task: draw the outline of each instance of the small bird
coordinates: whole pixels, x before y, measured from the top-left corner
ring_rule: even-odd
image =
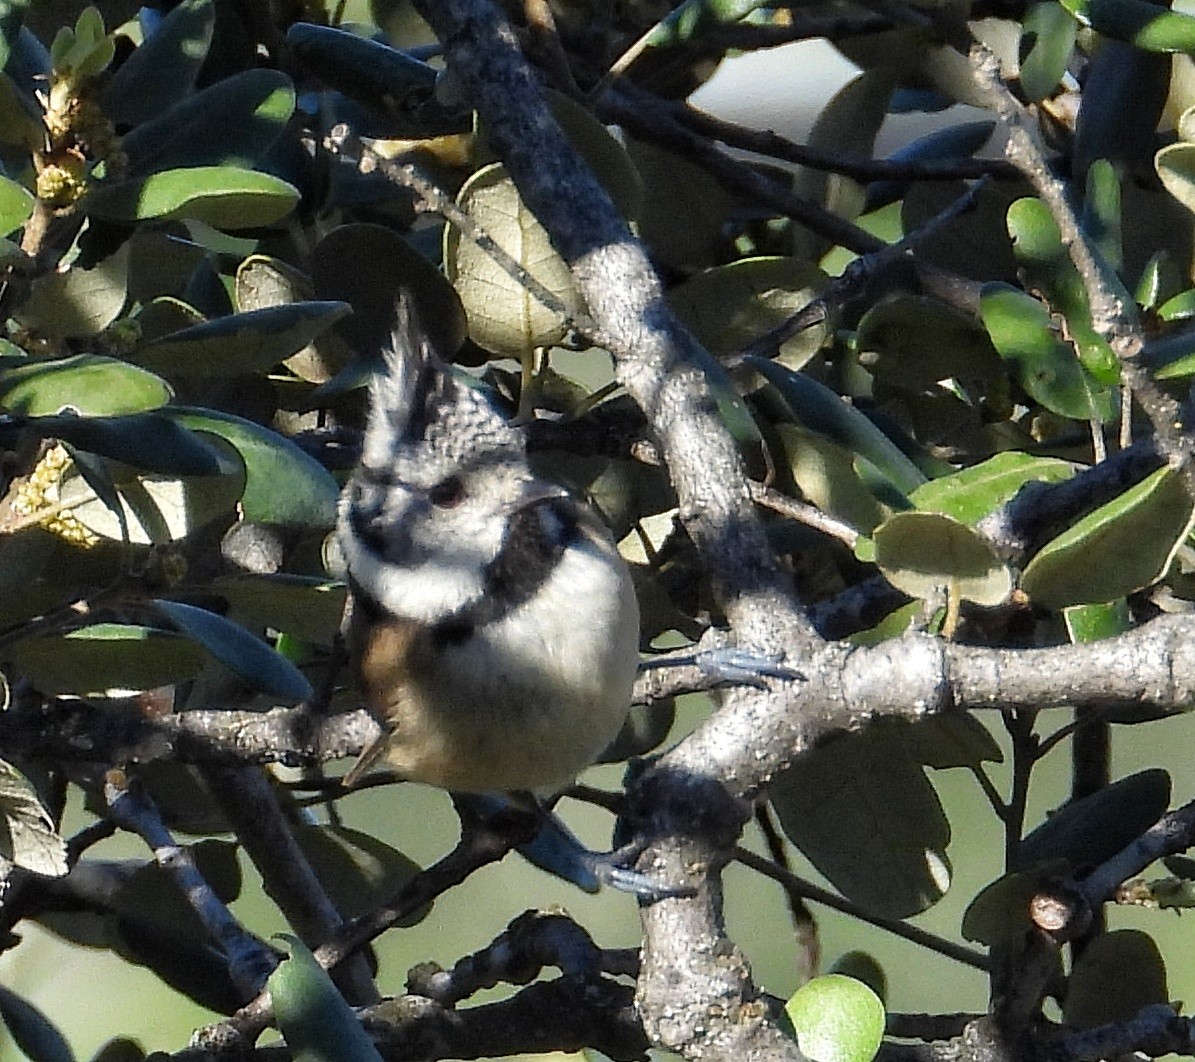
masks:
[[[438,356],[404,297],[383,370],[375,377],[361,463],[342,494],[337,528],[353,603],[346,638],[368,708],[384,730],[343,779],[351,787],[372,768],[386,768],[398,777],[466,793],[555,792],[575,779],[617,735],[628,713],[638,661],[638,608],[628,568],[597,516],[563,489],[532,475],[520,436],[490,405],[481,391],[455,378]]]

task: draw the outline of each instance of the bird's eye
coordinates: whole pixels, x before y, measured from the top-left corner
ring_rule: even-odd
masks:
[[[452,508],[459,504],[465,497],[465,489],[463,481],[457,476],[450,476],[432,487],[429,492],[428,497],[432,504],[440,508]]]

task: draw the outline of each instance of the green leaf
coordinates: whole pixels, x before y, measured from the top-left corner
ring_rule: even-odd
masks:
[[[568,326],[561,314],[544,306],[482,249],[451,225],[445,228],[444,251],[445,272],[460,297],[468,317],[470,337],[481,346],[500,355],[523,359],[537,347],[554,345],[564,337]],[[461,189],[456,202],[520,265],[558,298],[569,314],[583,311],[583,304],[566,261],[553,249],[546,231],[524,205],[513,182],[499,163],[475,172]]]
[[[1089,943],[1077,960],[1068,980],[1063,1012],[1066,1022],[1081,1030],[1105,1025],[1126,1023],[1135,1018],[1141,1009],[1150,1004],[1166,1004],[1170,1001],[1165,964],[1153,937],[1139,930],[1121,929],[1099,935]]]
[[[1018,853],[1018,865],[1028,867],[1058,859],[1065,859],[1073,870],[1096,866],[1110,858],[1136,839],[1165,813],[1169,805],[1171,786],[1169,773],[1162,769],[1149,769],[1121,779],[1087,797],[1065,804],[1022,840]]]
[[[335,987],[328,975],[316,962],[310,951],[294,937],[283,936],[290,957],[277,966],[267,984],[279,1028],[296,1062],[382,1062],[381,1057],[353,1011]]]
[[[377,224],[351,223],[334,227],[313,249],[311,257],[312,286],[319,298],[342,300],[353,307],[353,315],[338,322],[334,331],[362,356],[376,352],[389,342],[394,323],[396,293],[401,291],[411,298],[434,348],[449,357],[459,351],[469,334],[465,310],[456,291],[432,263],[392,229]]]
[[[1190,288],[1176,294],[1157,307],[1157,315],[1161,320],[1169,322],[1188,320],[1195,316],[1195,288]]]
[[[898,490],[906,494],[924,482],[926,478],[895,444],[864,415],[824,385],[804,374],[795,372],[767,359],[750,356],[744,360],[758,371],[774,386],[789,408],[797,422],[856,453],[870,462],[893,483]]]
[[[1031,873],[1017,872],[1006,874],[985,886],[972,900],[963,915],[961,933],[965,940],[993,947],[1006,941],[1020,939],[1032,928],[1031,901],[1043,891],[1045,881],[1052,875],[1064,875],[1070,870],[1065,860],[1055,860]]]
[[[968,526],[940,513],[902,512],[895,514],[874,530],[875,562],[890,583],[911,596],[925,598],[944,590],[984,606],[994,606],[1006,600],[1013,587],[1012,571],[997,556],[989,543]]]
[[[34,282],[29,296],[13,315],[28,328],[57,341],[73,338],[92,338],[114,322],[127,301],[129,249],[127,242],[116,252],[90,269],[71,268],[63,272],[54,271],[39,278]]]
[[[786,1003],[785,1012],[796,1034],[799,1048],[804,1055],[819,1062],[872,1062],[878,1053],[883,1039],[886,1017],[883,1003],[874,991],[859,979],[833,972],[807,982]]]
[[[913,759],[924,766],[938,770],[956,768],[977,768],[984,762],[1003,762],[1003,753],[988,729],[971,712],[954,711],[930,716],[899,728],[898,733]]]
[[[173,407],[165,412],[185,427],[218,435],[236,448],[245,464],[247,479],[241,504],[245,519],[254,522],[329,528],[335,523],[340,487],[324,467],[288,439],[267,428],[242,418],[205,409]]]
[[[1072,477],[1075,471],[1075,464],[1057,458],[1039,457],[1017,451],[1005,451],[977,464],[929,481],[914,490],[908,499],[921,511],[942,513],[970,526],[1012,499],[1025,484],[1030,482],[1057,483]]]
[[[690,40],[715,25],[738,21],[761,7],[766,6],[765,0],[686,0],[660,21],[646,36],[645,43],[651,47],[666,47]]]
[[[1193,521],[1192,501],[1177,470],[1159,469],[1112,501],[1100,507],[1046,545],[1025,568],[1020,587],[1037,604],[1050,608],[1061,608],[1068,605],[1101,603],[1124,597],[1157,581],[1167,570],[1174,555],[1191,529]]]
[[[89,470],[78,454],[63,476],[58,496],[74,518],[99,537],[141,545],[160,544],[181,540],[220,517],[230,517],[245,488],[245,471],[235,450],[222,439],[212,436],[208,444],[212,452],[219,454],[220,474],[182,477],[171,474],[149,473],[110,461]]]
[[[1145,0],[1061,0],[1063,6],[1083,24],[1106,36],[1130,43],[1136,48],[1144,51],[1167,52],[1195,52],[1195,18],[1165,9]]]
[[[214,657],[246,681],[254,688],[289,701],[298,702],[309,699],[313,692],[310,683],[296,667],[242,627],[212,612],[183,603],[158,599],[154,603],[163,615],[185,635],[207,650]]]
[[[1144,266],[1135,295],[1136,302],[1144,309],[1156,311],[1162,317],[1161,307],[1176,298],[1181,297],[1180,292],[1186,282],[1179,271],[1172,254],[1163,248],[1152,255]],[[1195,302],[1193,302],[1186,316],[1195,315]],[[1195,289],[1191,289],[1191,297],[1195,300]]]
[[[143,366],[167,376],[210,376],[251,374],[270,369],[303,348],[315,337],[352,311],[347,303],[310,301],[249,311],[218,318],[171,333],[138,348],[132,357]]]
[[[6,177],[0,177],[0,236],[7,236],[22,226],[32,213],[35,201],[31,193],[18,183]]]
[[[66,1039],[54,1024],[38,1009],[22,996],[6,987],[0,985],[0,1017],[18,1049],[31,1062],[74,1062],[75,1057]]]
[[[128,157],[128,175],[140,178],[154,172],[197,166],[228,166],[249,169],[268,151],[284,130],[294,110],[296,98],[293,82],[282,72],[261,68],[240,72],[182,100],[155,120],[140,125],[123,138],[120,146]]]
[[[21,772],[5,761],[0,760],[0,812],[4,826],[0,843],[0,853],[19,867],[47,877],[60,877],[68,872],[66,845],[55,828],[54,822],[34,788]]]
[[[301,198],[298,190],[288,183],[270,175],[231,166],[202,166],[167,170],[143,177],[96,185],[82,203],[88,215],[104,220],[124,223],[154,219],[184,219],[204,222],[218,229],[234,230],[269,226],[287,216]]]
[[[1048,208],[1039,199],[1028,197],[1011,204],[1008,215],[1008,228],[1014,242],[1014,252],[1023,272],[1026,289],[1043,292],[1053,309],[1065,318],[1068,332],[1077,349],[1080,362],[1100,385],[1115,385],[1119,379],[1119,364],[1109,345],[1094,329],[1085,288],[1062,242],[1059,228]],[[1116,203],[1118,224],[1119,188],[1117,183]],[[1111,195],[1106,190],[1102,199],[1107,200]]]
[[[308,642],[324,645],[331,645],[340,629],[347,593],[344,584],[318,578],[278,573],[272,574],[238,573],[217,578],[210,588],[228,602],[232,617],[251,625],[265,627],[297,636]]]
[[[902,919],[931,907],[945,893],[951,876],[946,853],[951,827],[922,768],[911,760],[906,750],[883,736],[866,731],[841,736],[811,750],[777,780],[769,794],[785,833],[838,890],[871,913]]]
[[[972,316],[936,299],[906,294],[894,294],[872,305],[860,319],[855,338],[855,348],[859,351],[861,364],[879,380],[903,391],[917,393],[936,386],[941,380],[952,379],[967,391],[977,388],[984,393],[1004,375],[1004,367],[985,329]]]
[[[96,695],[112,689],[148,690],[193,678],[204,664],[204,654],[197,645],[174,633],[137,625],[105,623],[92,625],[70,633],[27,638],[10,646],[4,653],[6,663],[31,681],[36,688],[48,694]]]
[[[146,39],[118,69],[104,91],[102,102],[105,113],[114,123],[133,126],[157,117],[186,97],[192,90],[211,43],[215,22],[215,0],[182,0],[161,22],[154,33]]]
[[[316,825],[298,824],[293,827],[295,837],[320,881],[325,883],[334,906],[343,919],[353,918],[371,911],[422,871],[422,867],[404,854],[367,833],[339,825]],[[430,903],[395,924],[405,927],[413,926],[423,920],[431,909]]]
[[[209,476],[229,473],[228,463],[203,439],[164,416],[148,413],[114,417],[83,417],[67,415],[29,418],[19,422],[18,429],[43,438],[56,438],[87,452],[114,459],[142,470],[181,476]]]
[[[1054,93],[1066,71],[1076,41],[1078,26],[1073,16],[1060,4],[1052,0],[1032,4],[1024,17],[1021,44],[1020,82],[1023,95],[1028,102],[1039,102]]]
[[[1087,172],[1087,183],[1083,214],[1081,220],[1082,226],[1106,262],[1117,271],[1123,268],[1121,197],[1120,179],[1113,165],[1106,158],[1093,161]]]
[[[1167,191],[1184,206],[1189,210],[1195,211],[1195,143],[1182,142],[1168,145],[1159,150],[1155,158],[1155,167],[1160,178]]]
[[[783,453],[797,487],[809,503],[867,534],[884,519],[886,512],[859,473],[856,460],[851,452],[813,432],[787,423],[777,423],[772,427],[783,448]]]
[[[798,258],[761,257],[741,260],[696,274],[668,291],[668,301],[681,320],[692,330],[707,350],[716,356],[728,355],[739,350],[781,324],[815,299],[825,287],[826,276],[820,268]],[[820,322],[792,337],[781,346],[778,360],[788,368],[799,369],[815,354],[825,340],[829,330],[827,322]]]
[[[1091,377],[1069,345],[1059,340],[1052,329],[1048,309],[1035,298],[1009,285],[996,283],[984,286],[981,298],[981,316],[996,348],[1004,359],[1012,364],[1025,391],[1044,407],[1060,416],[1085,421],[1096,418],[1103,423],[1113,417],[1113,407],[1110,392]]]
[[[1063,616],[1071,642],[1076,644],[1092,642],[1124,633],[1134,626],[1131,613],[1124,598],[1112,602],[1071,606],[1063,609]]]
[[[130,414],[158,408],[170,401],[172,392],[168,384],[155,374],[112,358],[91,354],[80,354],[66,358],[20,366],[0,373],[0,405],[7,410],[29,416],[53,415],[68,407],[85,416],[96,416]]]

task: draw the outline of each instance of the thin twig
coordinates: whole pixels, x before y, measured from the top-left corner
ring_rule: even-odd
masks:
[[[736,860],[766,876],[802,898],[824,905],[978,970],[989,971],[991,967],[988,957],[981,952],[959,945],[901,921],[872,914],[836,894],[820,888],[777,866],[769,860],[737,845],[733,854]]]
[[[1171,466],[1180,469],[1189,493],[1195,498],[1195,440],[1185,428],[1180,405],[1159,388],[1141,357],[1145,342],[1132,302],[1115,272],[1083,229],[1070,186],[1051,169],[1036,123],[1004,82],[998,59],[984,43],[974,39],[968,47],[974,82],[990,107],[1007,126],[1006,158],[1024,175],[1059,227],[1061,238],[1081,278],[1095,331],[1104,338],[1118,357],[1125,380],[1150,421],[1159,444]]]
[[[428,210],[440,215],[483,251],[505,272],[529,294],[549,310],[559,315],[563,324],[596,345],[612,351],[620,348],[613,336],[606,335],[591,318],[570,309],[561,299],[521,265],[446,193],[417,172],[415,168],[384,157],[358,138],[342,123],[332,128],[323,143],[328,150],[355,163],[362,173],[380,172],[386,179],[397,185],[415,191]]]
[[[758,504],[788,518],[815,529],[842,542],[850,549],[854,549],[860,536],[858,530],[811,505],[792,499],[780,492],[757,481],[748,482],[752,499]]]
[[[733,368],[749,356],[773,358],[784,344],[802,331],[830,318],[834,312],[863,294],[872,280],[910,253],[918,243],[932,236],[973,206],[991,178],[983,177],[941,211],[912,232],[892,244],[884,244],[852,261],[840,276],[831,280],[822,294],[777,326],[723,361],[728,368]]]
[[[1019,178],[1019,171],[1006,160],[971,157],[928,161],[900,161],[854,157],[824,151],[797,143],[770,130],[757,130],[723,119],[683,102],[672,102],[664,104],[674,118],[689,129],[734,148],[798,164],[812,169],[837,173],[861,182],[882,181],[941,181],[979,178],[987,176],[1003,179]]]
[[[110,771],[105,779],[104,794],[110,815],[122,827],[141,836],[150,848],[157,863],[173,877],[213,941],[227,959],[229,973],[234,983],[246,997],[260,992],[277,961],[277,956],[238,923],[199,872],[189,851],[175,842],[148,796],[129,784],[122,772]]]

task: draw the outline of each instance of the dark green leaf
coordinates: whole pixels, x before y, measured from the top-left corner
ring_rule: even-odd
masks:
[[[312,643],[330,645],[339,631],[344,610],[347,591],[343,584],[318,578],[284,574],[259,574],[243,573],[219,577],[212,585],[212,589],[228,601],[234,618],[256,626],[268,627],[294,635]]]
[[[30,1062],[74,1062],[74,1056],[64,1036],[44,1014],[19,994],[4,986],[0,986],[0,1016],[18,1048]]]
[[[925,598],[944,591],[985,606],[994,606],[1006,600],[1013,587],[1012,570],[998,558],[989,542],[968,526],[940,513],[897,512],[872,532],[876,564],[892,584],[911,596]]]
[[[1006,874],[983,888],[973,899],[963,915],[961,930],[964,939],[992,947],[1003,942],[1022,938],[1032,927],[1030,902],[1045,889],[1045,883],[1051,875],[1064,875],[1069,869],[1066,861],[1056,860],[1030,873],[1018,872]]]
[[[964,159],[973,156],[990,139],[996,123],[990,120],[963,122],[937,129],[918,138],[889,156],[890,162],[911,163],[937,162]],[[876,181],[868,185],[864,211],[871,212],[900,199],[908,186],[906,182],[892,181]]]
[[[458,294],[431,262],[391,229],[377,224],[353,223],[335,227],[313,248],[311,266],[313,288],[320,299],[340,299],[353,307],[353,314],[337,323],[335,330],[357,353],[367,356],[381,350],[388,343],[394,323],[396,293],[408,293],[435,348],[449,357],[460,349],[468,334],[465,312]]]
[[[915,393],[934,387],[943,379],[954,379],[965,389],[986,393],[1004,374],[1004,367],[985,329],[974,317],[935,299],[907,294],[897,294],[877,302],[860,318],[854,343],[863,365],[879,380],[890,386]]]
[[[182,476],[210,476],[225,473],[227,468],[220,455],[200,436],[162,415],[147,413],[110,417],[48,416],[23,418],[16,427],[42,438],[56,438],[88,452],[113,459],[142,470]]]
[[[315,337],[352,311],[346,303],[312,301],[248,311],[211,320],[162,337],[140,347],[134,355],[135,360],[146,367],[168,376],[205,376],[251,374],[272,368],[304,347]]]
[[[750,356],[745,360],[776,388],[788,406],[797,422],[865,458],[891,480],[898,490],[906,494],[925,481],[925,477],[888,437],[881,432],[869,419],[824,385],[804,374],[795,372],[767,359]]]
[[[35,280],[28,298],[13,315],[29,329],[56,340],[71,338],[92,338],[115,322],[127,300],[129,249],[127,242],[118,251],[90,269],[74,267],[63,272],[54,271]]]
[[[173,407],[167,413],[187,428],[218,435],[236,448],[245,464],[247,479],[241,503],[245,519],[255,522],[329,528],[335,523],[340,487],[324,467],[286,438],[262,426],[235,416],[197,408]]]
[[[204,662],[203,652],[191,641],[171,633],[134,625],[114,624],[96,624],[65,635],[47,635],[24,639],[10,646],[4,653],[5,661],[44,693],[99,694],[111,689],[148,690],[194,677]]]
[[[1130,1022],[1146,1005],[1169,1003],[1165,963],[1153,938],[1141,930],[1119,929],[1100,935],[1090,942],[1076,961],[1069,978],[1063,1009],[1065,1021],[1080,1029]]]
[[[808,753],[774,783],[770,795],[786,835],[843,894],[873,913],[901,919],[929,908],[946,892],[951,875],[946,853],[951,827],[922,768],[913,762],[904,748],[868,731],[835,738]]]
[[[736,352],[782,323],[818,296],[825,286],[826,276],[819,268],[796,258],[766,257],[745,259],[699,273],[669,290],[668,301],[678,315],[694,332],[708,351],[717,357]],[[826,339],[829,325],[823,321],[797,334],[780,347],[779,361],[790,369],[800,369],[814,354]]]
[[[1101,864],[1137,838],[1164,814],[1169,804],[1171,788],[1169,772],[1161,769],[1149,769],[1124,778],[1082,799],[1065,804],[1022,840],[1018,854],[1019,865],[1027,867],[1057,859],[1066,859],[1074,870]]]
[[[121,887],[115,898],[116,915],[114,949],[123,957],[150,969],[169,986],[218,1013],[230,1013],[246,1001],[231,980],[226,957],[216,949],[193,907],[180,890],[174,878],[167,869],[152,862],[138,869]],[[225,842],[203,842],[191,849],[198,866],[203,859],[202,850],[213,843],[228,848]]]
[[[265,154],[283,131],[295,107],[295,88],[286,74],[263,68],[240,72],[182,100],[155,120],[140,125],[123,138],[121,145],[129,160],[129,176],[141,177],[157,171],[202,166],[229,166],[249,169]]]
[[[211,0],[183,0],[161,22],[155,31],[118,69],[105,89],[102,100],[106,114],[115,123],[134,126],[158,116],[185,98],[192,90],[211,43],[215,21],[215,3]]]
[[[1021,45],[1020,81],[1023,95],[1029,102],[1038,102],[1054,93],[1066,71],[1076,39],[1078,27],[1074,17],[1060,4],[1052,0],[1032,4],[1024,18]]]
[[[294,937],[286,936],[284,940],[289,957],[279,965],[269,979],[268,986],[279,1028],[296,1062],[382,1062],[381,1057],[353,1011],[306,947]]]
[[[325,884],[330,898],[342,918],[352,918],[373,910],[423,869],[407,856],[367,833],[337,825],[299,825],[294,828],[295,835],[318,879]],[[432,909],[429,904],[395,924],[406,927],[418,924]]]
[[[214,657],[256,689],[289,701],[304,701],[312,696],[312,687],[304,675],[296,667],[242,627],[214,613],[178,602],[158,600],[154,604],[181,632],[211,653]]]
[[[442,103],[436,96],[436,69],[384,43],[342,29],[299,22],[288,28],[286,39],[304,69],[325,84],[375,108],[384,100],[403,135],[416,137],[468,131],[470,121],[467,108],[452,102]]]
[[[899,736],[915,761],[925,766],[937,769],[968,767],[975,768],[985,762],[1003,763],[1003,753],[988,729],[971,712],[953,711],[929,716],[899,729]]]

